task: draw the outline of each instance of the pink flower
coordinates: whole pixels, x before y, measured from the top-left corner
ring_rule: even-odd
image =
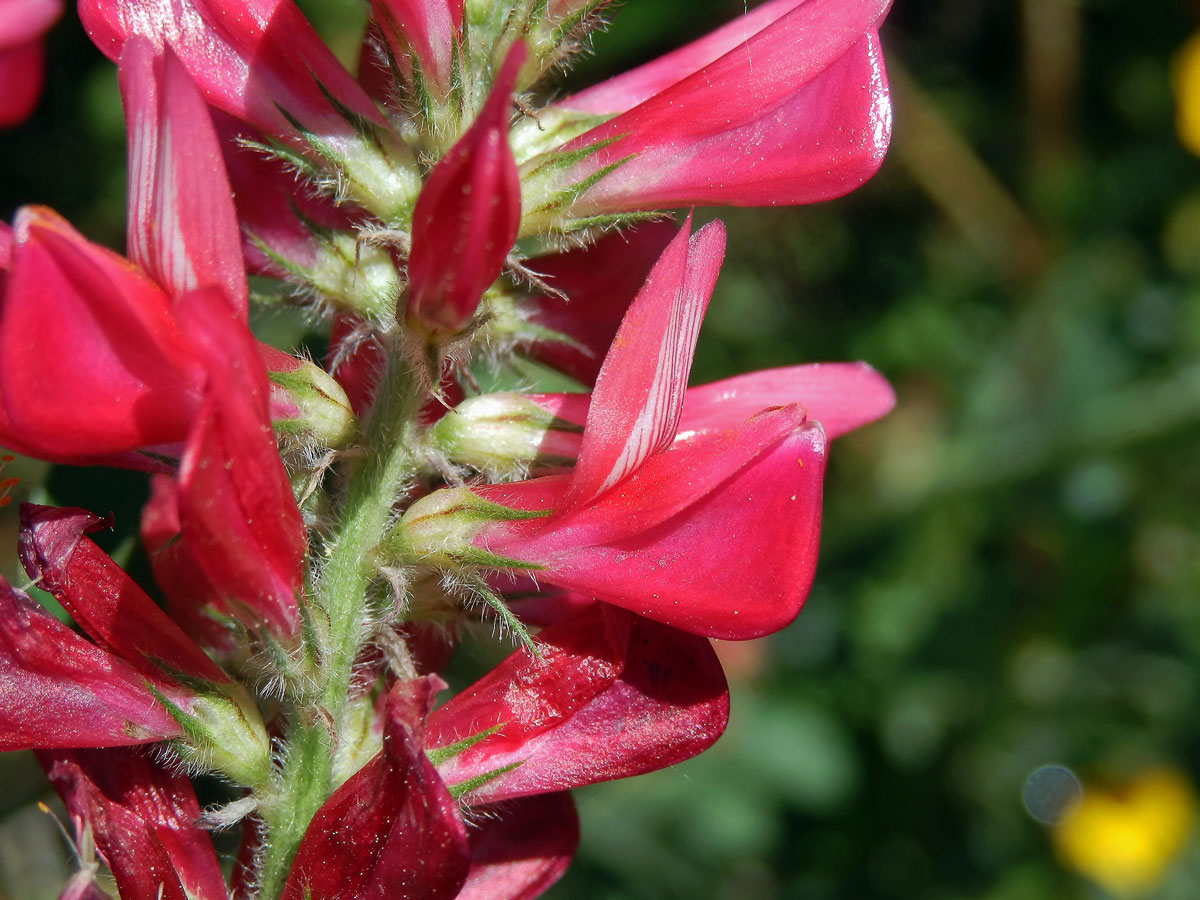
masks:
[[[815,570],[826,437],[820,424],[808,422],[800,405],[770,408],[721,429],[677,441],[696,334],[724,251],[724,233],[719,223],[711,223],[689,240],[686,226],[664,252],[623,321],[597,379],[573,473],[472,489],[467,500],[454,491],[438,492],[411,507],[399,528],[411,551],[489,567],[533,570],[541,581],[623,607],[666,624],[711,637],[746,639],[781,629],[797,615]]]
[[[469,323],[484,291],[497,277],[517,235],[521,211],[521,191],[516,167],[507,139],[513,87],[527,51],[520,42],[510,49],[485,105],[471,127],[432,170],[418,198],[413,216],[412,248],[409,260],[409,298],[406,313],[434,331],[459,332]]]
[[[749,206],[806,203],[835,198],[860,185],[878,169],[890,138],[891,118],[886,78],[876,32],[891,0],[772,0],[709,35],[662,58],[561,101],[559,107],[581,113],[616,116],[562,147],[562,154],[598,148],[569,170],[563,181],[587,186],[571,209],[582,217],[653,208],[706,204]],[[612,166],[616,167],[593,183],[589,180]]]
[[[339,788],[316,815],[300,847],[283,893],[284,900],[340,897],[339,888],[359,897],[519,899],[535,897],[562,874],[574,850],[579,828],[565,790],[599,781],[635,775],[687,759],[709,746],[723,732],[728,716],[728,689],[709,642],[611,608],[597,606],[542,632],[537,641],[541,659],[519,650],[476,683],[431,713],[434,693],[443,683],[434,676],[396,683],[387,696],[384,717],[384,750]],[[484,814],[481,827],[465,830],[445,784]]]
[[[41,92],[43,77],[44,54],[42,38],[62,13],[62,0],[0,0],[0,84],[5,85],[0,95],[0,128],[10,127],[20,123],[31,114]]]

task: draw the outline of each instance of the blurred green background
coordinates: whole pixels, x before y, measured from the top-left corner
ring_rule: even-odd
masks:
[[[662,773],[577,792],[585,833],[577,861],[550,900],[806,900],[810,898],[1194,898],[1200,894],[1200,846],[1193,835],[1193,788],[1200,766],[1200,168],[1176,135],[1172,67],[1200,19],[1200,5],[1170,0],[899,0],[884,30],[896,106],[895,143],[879,177],[849,198],[813,208],[720,211],[730,228],[730,252],[702,336],[695,381],[800,361],[867,359],[893,381],[900,403],[889,419],[838,441],[831,454],[821,566],[807,606],[794,626],[766,641],[721,646],[734,683],[730,732],[707,755]],[[115,72],[68,18],[50,35],[50,84],[35,120],[0,136],[0,215],[27,201],[55,206],[91,237],[119,248],[123,230],[124,142]],[[49,819],[30,805],[43,791],[28,758],[0,760],[0,899],[53,898],[67,865]],[[741,12],[741,0],[637,0],[620,9],[573,81],[580,85],[664,51]],[[131,533],[143,489],[137,476],[45,470],[18,460],[19,498],[45,482],[56,501],[118,511],[114,548]],[[304,7],[345,57],[353,57],[365,6],[345,0],[313,0]],[[1064,772],[1034,774],[1045,765],[1065,766],[1083,782],[1078,812],[1055,828],[1033,817],[1054,818]],[[1180,79],[1183,99],[1200,105],[1200,80]],[[11,548],[16,533],[8,516],[0,539]]]

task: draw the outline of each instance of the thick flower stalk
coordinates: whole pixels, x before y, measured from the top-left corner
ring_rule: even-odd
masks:
[[[888,98],[876,31],[888,5],[882,0],[772,0],[709,36],[644,67],[547,106],[546,75],[565,66],[598,21],[603,1],[374,0],[359,78],[343,70],[289,0],[80,0],[80,14],[94,42],[118,64],[130,148],[127,259],[91,242],[49,208],[26,206],[0,234],[0,445],[60,464],[118,465],[147,472],[150,494],[139,526],[163,602],[160,606],[89,537],[110,523],[86,510],[23,505],[19,556],[31,580],[53,596],[77,627],[56,619],[15,586],[0,584],[0,749],[35,748],[83,847],[94,847],[124,900],[334,900],[338,898],[521,900],[539,895],[564,872],[579,836],[570,789],[665,767],[704,751],[724,730],[729,712],[726,682],[708,638],[751,639],[784,627],[798,614],[815,571],[827,441],[888,412],[891,388],[866,364],[796,365],[688,388],[691,361],[725,251],[724,225],[677,225],[666,212],[698,203],[787,204],[829,199],[853,189],[877,169],[890,133]],[[246,323],[251,302],[291,304],[327,326],[325,364],[257,342]],[[481,624],[515,645],[499,665],[451,698],[439,676],[463,633]],[[483,364],[513,376],[528,358],[576,380],[577,393],[480,392],[471,370]],[[227,884],[205,828],[237,826],[243,845]],[[238,799],[202,814],[188,776],[219,775]],[[63,897],[105,897],[94,863],[70,880]]]

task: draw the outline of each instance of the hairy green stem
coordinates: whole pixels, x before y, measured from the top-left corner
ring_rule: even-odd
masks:
[[[413,454],[417,415],[425,393],[421,388],[427,379],[414,372],[402,347],[392,346],[365,435],[365,457],[351,470],[345,497],[327,545],[326,563],[315,580],[312,601],[319,660],[318,684],[312,705],[298,710],[288,727],[285,742],[285,765],[269,797],[263,798],[262,813],[266,830],[261,861],[258,900],[277,900],[308,822],[333,789],[332,759],[346,707],[354,663],[370,631],[366,606],[369,587],[375,575],[373,555],[388,526],[397,496],[417,469]]]

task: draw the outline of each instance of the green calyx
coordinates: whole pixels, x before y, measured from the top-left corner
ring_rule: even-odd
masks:
[[[174,748],[188,765],[203,771],[217,771],[236,783],[257,789],[267,784],[271,773],[270,741],[257,707],[245,687],[235,681],[222,685],[209,685],[195,696],[189,709],[185,710],[156,689],[151,688],[158,700],[182,728],[184,737],[174,742]]]
[[[473,545],[474,538],[484,526],[490,523],[544,518],[552,514],[552,510],[534,511],[517,510],[485,500],[466,488],[449,488],[436,491],[412,504],[378,549],[384,563],[405,565],[429,565],[448,568],[479,567],[504,569],[515,568],[530,569],[539,567],[534,564],[501,556]]]

